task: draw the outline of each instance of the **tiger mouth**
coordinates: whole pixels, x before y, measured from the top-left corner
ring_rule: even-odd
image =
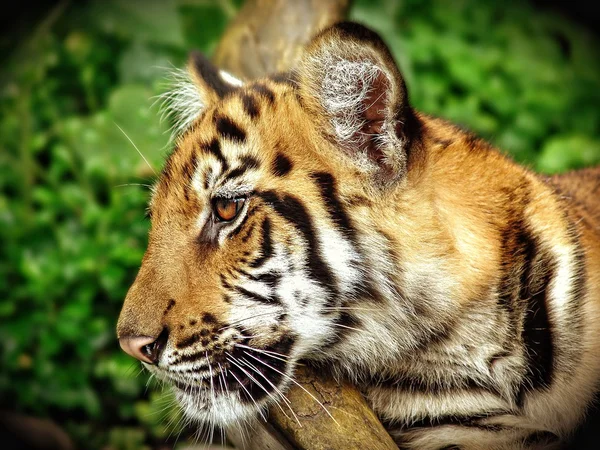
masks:
[[[170,377],[167,381],[179,390],[186,394],[204,394],[208,393],[221,394],[237,391],[248,387],[252,382],[251,378],[247,375],[242,377],[232,373],[230,367],[223,367],[223,370],[219,371],[211,376],[198,380],[193,379],[188,382],[181,381]]]
[[[190,370],[185,373],[177,372],[172,367],[162,371],[162,378],[176,389],[181,395],[201,398],[207,403],[224,396],[236,396],[244,404],[256,404],[268,398],[274,399],[279,395],[289,376],[288,371],[293,368],[293,364],[284,354],[266,349],[255,349],[249,346],[214,355],[212,364],[197,370]],[[283,350],[281,341],[274,346],[268,347]],[[197,379],[193,376],[202,371],[206,376]],[[289,345],[284,343],[284,348]]]

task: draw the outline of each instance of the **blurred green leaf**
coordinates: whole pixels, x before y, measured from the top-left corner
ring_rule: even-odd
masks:
[[[103,32],[121,37],[123,39],[136,39],[154,43],[182,46],[184,42],[179,20],[176,2],[172,0],[93,0],[86,9],[86,15],[91,24],[100,28]]]
[[[576,135],[567,135],[565,136],[558,136],[549,140],[544,146],[537,162],[536,169],[542,172],[549,173],[556,173],[586,167],[591,165],[600,164],[600,139],[592,139],[586,136]]]
[[[174,64],[181,61],[171,61],[168,52],[163,51],[151,46],[144,42],[136,39],[128,47],[124,52],[119,63],[119,73],[121,82],[126,84],[135,83],[143,83],[148,84],[154,81],[165,77],[165,72],[173,67]]]

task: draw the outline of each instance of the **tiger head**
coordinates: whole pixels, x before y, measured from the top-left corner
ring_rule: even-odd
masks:
[[[177,397],[187,415],[222,426],[253,416],[279,398],[292,381],[295,366],[300,359],[322,359],[340,352],[360,363],[360,352],[377,354],[377,346],[351,339],[359,327],[377,327],[377,320],[362,323],[352,311],[367,302],[383,316],[382,299],[395,296],[390,265],[378,249],[386,246],[385,223],[397,214],[398,195],[405,190],[419,150],[418,118],[409,106],[404,81],[387,47],[376,34],[356,24],[340,23],[320,33],[307,47],[295,72],[244,83],[217,69],[201,55],[192,53],[186,73],[179,73],[175,89],[167,95],[180,134],[155,187],[149,207],[151,222],[148,247],[138,274],[125,299],[117,329],[121,348],[141,361],[158,378],[174,386]]]

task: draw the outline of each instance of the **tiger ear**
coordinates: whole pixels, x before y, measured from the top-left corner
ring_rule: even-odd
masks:
[[[177,137],[183,134],[202,114],[209,107],[242,85],[244,83],[227,72],[218,69],[201,52],[193,51],[188,56],[187,70],[176,69],[171,74],[170,90],[161,96],[164,100],[163,107],[166,115],[171,116],[173,123],[173,136]]]
[[[322,125],[324,133],[333,139],[356,162],[360,169],[373,174],[384,184],[402,178],[407,169],[407,146],[410,141],[406,124],[413,121],[408,120],[412,114],[404,81],[388,48],[376,33],[358,24],[341,22],[323,31],[309,43],[300,62],[298,74],[301,98]]]

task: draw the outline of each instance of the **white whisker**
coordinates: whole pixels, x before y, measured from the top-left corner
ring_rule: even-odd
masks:
[[[260,409],[258,405],[252,396],[246,388],[242,383],[237,377],[233,371],[230,371],[231,374],[238,383],[243,390],[245,391],[256,407],[258,411],[258,412],[263,420],[266,421],[266,417],[264,415],[261,408]]]
[[[152,187],[152,185],[141,183],[127,183],[123,184],[115,185],[114,188],[124,187],[129,186],[140,186],[150,188]]]
[[[206,352],[205,351],[205,356],[207,363],[209,372],[210,386],[210,393],[212,404],[215,405],[216,403],[216,395],[214,390],[213,377],[212,367],[208,357],[208,353]],[[210,422],[210,434],[209,438],[207,442],[208,442],[212,443],[214,434],[214,427],[215,429],[214,423]]]
[[[302,427],[302,425],[292,408],[291,403],[288,398],[284,395],[282,391],[275,386],[261,371],[245,359],[241,359],[240,362],[245,364],[253,370],[264,378],[269,384],[281,397],[284,402],[287,406],[300,427]],[[289,418],[278,403],[277,404],[284,415]]]
[[[237,344],[237,342],[234,346],[243,348],[263,354],[277,360],[284,362],[288,362],[289,357],[281,354],[275,353],[276,356],[270,354],[271,352],[265,350],[261,350],[248,346],[241,344]]]
[[[119,130],[120,130],[133,146],[148,166],[153,172],[157,177],[159,175],[158,174],[145,157],[136,145],[120,126],[115,122],[115,124]]]
[[[300,384],[290,376],[276,369],[270,365],[266,363],[260,359],[252,355],[247,352],[243,352],[248,356],[254,359],[262,364],[278,373],[288,379],[299,387],[318,403],[334,422],[339,426],[339,424],[331,414],[319,400],[312,394]]]
[[[359,332],[366,332],[366,330],[360,329],[353,327],[345,325],[335,323],[331,323],[330,325],[335,326],[342,328],[353,330]]]
[[[259,382],[248,372],[231,358],[231,360],[228,356],[228,361],[233,364],[237,367],[252,381],[257,385],[274,401],[276,406],[280,409],[285,416],[289,419],[289,416],[285,412],[275,397]],[[272,385],[268,379],[267,382]],[[266,380],[266,377],[262,376],[265,378]]]

